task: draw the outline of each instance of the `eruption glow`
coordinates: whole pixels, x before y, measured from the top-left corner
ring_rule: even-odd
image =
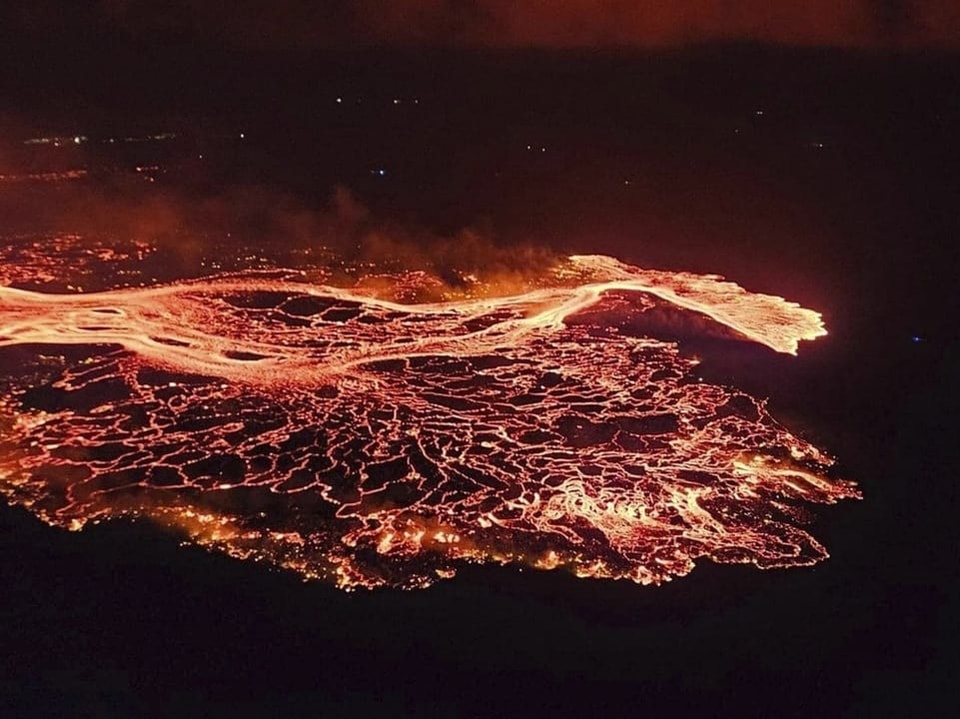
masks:
[[[453,574],[460,562],[516,562],[543,568],[564,567],[584,577],[628,578],[647,585],[688,573],[698,557],[774,568],[813,564],[828,555],[798,524],[806,519],[801,503],[828,503],[859,495],[851,483],[825,478],[829,458],[773,421],[761,400],[693,378],[694,361],[681,355],[675,342],[654,337],[665,323],[763,344],[778,352],[795,353],[799,342],[825,334],[819,315],[776,297],[750,293],[718,277],[642,270],[603,256],[573,256],[545,274],[538,286],[510,296],[400,302],[438,280],[426,274],[383,275],[350,288],[328,286],[321,271],[246,270],[146,286],[67,294],[49,292],[60,258],[33,255],[5,265],[0,290],[0,352],[19,362],[0,401],[0,493],[52,524],[77,530],[88,522],[119,516],[145,517],[234,556],[262,559],[345,587],[422,587]],[[102,271],[136,265],[147,250],[140,246],[133,257],[104,249],[90,255]]]

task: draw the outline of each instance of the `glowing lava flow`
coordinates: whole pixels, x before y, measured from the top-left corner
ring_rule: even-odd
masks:
[[[772,420],[761,402],[733,390],[693,380],[694,361],[680,355],[675,343],[645,335],[643,318],[680,313],[684,321],[794,354],[798,342],[825,334],[819,314],[772,296],[753,294],[717,277],[641,270],[603,256],[577,256],[560,265],[537,288],[514,296],[406,304],[383,294],[307,283],[294,272],[240,272],[191,281],[82,294],[52,294],[0,287],[0,352],[29,354],[34,362],[11,378],[0,408],[0,492],[52,524],[77,529],[87,521],[119,516],[145,517],[238,557],[260,558],[345,587],[420,587],[452,574],[461,561],[519,562],[543,568],[566,567],[580,576],[628,578],[646,585],[690,572],[697,558],[779,567],[813,564],[827,554],[802,528],[802,502],[829,503],[858,494],[852,484],[824,477],[831,460]],[[611,324],[610,316],[635,318],[631,333]],[[6,267],[8,284],[26,284],[29,279]]]

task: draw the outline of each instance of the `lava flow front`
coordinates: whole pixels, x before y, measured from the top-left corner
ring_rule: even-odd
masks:
[[[333,288],[316,272],[249,269],[137,286],[117,280],[99,292],[64,292],[55,279],[66,255],[5,258],[0,291],[0,356],[9,370],[0,404],[0,493],[51,524],[73,529],[111,517],[142,517],[237,557],[262,559],[344,587],[422,587],[453,574],[463,562],[515,563],[654,585],[691,571],[697,558],[769,568],[814,564],[828,555],[801,527],[808,515],[802,506],[859,496],[852,483],[826,478],[829,458],[773,420],[761,400],[694,378],[695,361],[681,355],[670,327],[763,344],[778,352],[795,353],[798,343],[825,334],[819,315],[776,297],[751,293],[718,277],[642,270],[603,256],[571,256],[522,293],[496,297],[467,292],[438,301],[401,301],[402,290],[440,282],[426,273],[384,275]],[[139,261],[111,250],[94,255],[102,275]]]

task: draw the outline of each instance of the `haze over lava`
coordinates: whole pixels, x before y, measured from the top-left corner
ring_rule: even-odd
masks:
[[[261,559],[344,587],[422,587],[452,575],[463,562],[517,563],[653,585],[690,572],[699,557],[766,568],[811,565],[828,554],[803,528],[807,505],[860,496],[851,483],[827,477],[831,459],[774,421],[762,400],[696,379],[695,361],[682,355],[665,324],[761,344],[784,354],[825,333],[819,314],[774,296],[751,293],[719,277],[639,269],[605,256],[571,256],[511,293],[493,291],[473,275],[464,275],[455,294],[435,274],[359,266],[346,273],[330,255],[292,271],[242,257],[199,279],[151,280],[149,245],[108,245],[71,236],[11,243],[0,252],[0,351],[11,371],[0,404],[0,492],[50,524],[71,529],[119,516],[145,518],[237,557]],[[71,276],[95,276],[103,292],[64,291],[68,266]]]

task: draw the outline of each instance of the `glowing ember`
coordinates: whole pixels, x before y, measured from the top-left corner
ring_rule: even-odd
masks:
[[[689,331],[723,333],[793,354],[798,342],[825,334],[819,315],[778,298],[750,293],[717,277],[641,270],[602,256],[577,256],[557,265],[537,286],[512,296],[453,299],[415,304],[397,301],[443,284],[426,274],[384,275],[347,289],[323,285],[321,272],[241,271],[195,280],[69,295],[0,287],[0,346],[14,372],[0,402],[0,492],[51,524],[78,530],[88,521],[120,516],[145,517],[234,556],[262,559],[347,587],[421,587],[451,575],[462,561],[520,563],[543,568],[565,567],[582,577],[628,578],[647,585],[688,573],[698,557],[777,568],[813,564],[828,555],[803,529],[802,502],[827,503],[858,495],[852,484],[825,478],[828,458],[772,420],[763,403],[734,390],[693,381],[694,361],[680,355],[675,342],[649,336],[678,321]],[[7,285],[48,289],[63,255],[43,258],[35,248],[2,270]],[[82,255],[103,267],[126,267],[146,255],[143,247]]]

